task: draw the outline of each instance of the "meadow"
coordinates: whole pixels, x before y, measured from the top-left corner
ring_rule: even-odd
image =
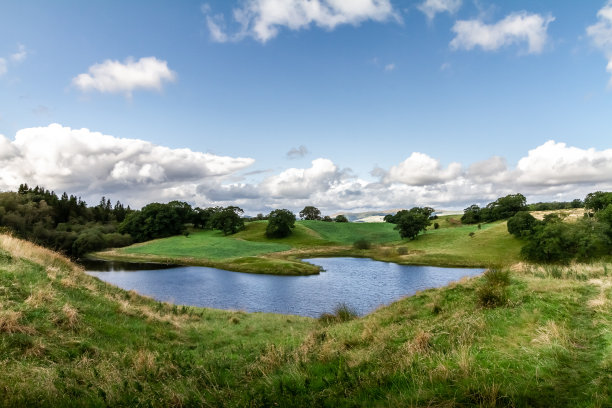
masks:
[[[0,406],[256,406],[571,406],[600,407],[612,405],[612,269],[606,264],[537,267],[520,263],[397,301],[360,319],[341,308],[334,314],[317,319],[268,314],[213,310],[162,303],[113,287],[85,274],[79,267],[55,253],[3,234],[0,238]],[[496,230],[495,224],[479,233]],[[425,236],[444,235],[433,231]]]
[[[155,240],[118,249],[103,251],[92,255],[97,258],[115,260],[151,261],[215,267],[242,272],[282,274],[311,274],[320,272],[317,268],[300,260],[305,258],[323,256],[346,256],[365,257],[404,264],[413,264],[456,267],[483,267],[508,265],[518,262],[521,242],[509,234],[504,221],[480,225],[461,225],[456,216],[444,216],[436,220],[440,228],[436,229],[431,226],[415,240],[401,240],[392,223],[332,223],[320,221],[298,221],[292,234],[285,238],[269,238],[265,236],[266,221],[247,222],[245,230],[226,237],[218,231],[193,231],[187,236],[178,236]],[[359,239],[367,241],[370,245],[370,249],[357,249],[352,245]]]

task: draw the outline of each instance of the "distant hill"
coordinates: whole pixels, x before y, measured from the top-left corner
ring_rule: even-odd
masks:
[[[346,212],[339,212],[332,215],[332,218],[337,215],[341,214],[345,215],[350,222],[384,222],[383,217],[389,214],[393,215],[402,209],[390,209],[388,210],[348,213]],[[463,211],[455,210],[438,210],[434,213],[439,216],[448,215],[456,215],[463,214]]]

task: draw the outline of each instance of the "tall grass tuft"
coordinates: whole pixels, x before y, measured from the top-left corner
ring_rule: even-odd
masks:
[[[319,317],[319,321],[326,324],[337,323],[349,321],[354,319],[358,317],[356,310],[345,303],[339,303],[334,309],[333,313],[324,313]]]
[[[508,270],[488,269],[484,275],[484,282],[477,290],[478,299],[481,306],[487,308],[493,308],[506,305],[508,301],[508,287],[510,283],[510,274]]]

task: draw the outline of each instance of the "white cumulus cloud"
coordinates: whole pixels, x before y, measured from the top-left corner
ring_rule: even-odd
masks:
[[[417,186],[444,182],[456,178],[461,172],[461,164],[457,163],[451,163],[445,170],[439,161],[423,153],[414,152],[409,157],[399,164],[391,167],[388,173],[385,175],[384,180],[389,183],[398,182],[409,185]]]
[[[304,198],[309,196],[316,192],[327,191],[331,186],[342,178],[342,173],[334,163],[328,159],[319,158],[312,161],[312,166],[306,169],[294,168],[290,168],[285,170],[279,174],[267,178],[259,185],[263,190],[272,197],[295,198]]]
[[[104,93],[123,93],[130,98],[134,90],[155,90],[159,91],[162,89],[164,82],[172,82],[176,80],[177,75],[174,71],[170,70],[166,61],[160,60],[154,57],[144,57],[136,61],[132,58],[128,58],[124,63],[112,60],[107,60],[102,63],[93,65],[88,69],[88,73],[83,73],[73,78],[72,84],[83,92],[96,91]]]
[[[583,198],[589,192],[600,190],[612,191],[612,149],[585,149],[550,140],[530,150],[512,166],[503,157],[495,156],[463,166],[455,162],[445,165],[435,158],[423,153],[412,153],[404,160],[385,169],[379,168],[373,173],[378,180],[373,182],[362,178],[327,158],[317,158],[306,168],[286,168],[258,180],[247,178],[243,171],[255,162],[250,158],[230,157],[155,145],[143,140],[119,138],[84,129],[72,129],[55,123],[46,127],[30,128],[18,131],[12,140],[0,134],[0,190],[14,190],[23,182],[57,191],[80,195],[89,202],[96,202],[103,195],[137,207],[153,201],[183,200],[199,206],[238,205],[251,214],[282,208],[298,211],[306,205],[316,205],[326,214],[342,211],[400,208],[428,205],[440,209],[462,209],[473,203],[485,204],[505,194],[524,193],[530,202]]]
[[[454,50],[461,49],[470,50],[478,46],[486,51],[494,51],[508,45],[527,42],[527,52],[533,54],[541,53],[548,39],[547,29],[549,24],[556,19],[551,16],[545,16],[523,12],[511,14],[494,24],[487,24],[478,19],[457,21],[451,29],[456,34],[449,46]]]
[[[603,51],[605,56],[609,60],[606,69],[612,75],[612,1],[608,1],[605,6],[600,9],[597,14],[598,22],[586,28],[587,34],[592,40],[594,45]],[[612,77],[608,85],[612,87]]]
[[[29,128],[18,131],[13,142],[0,135],[0,189],[14,189],[24,182],[60,191],[77,192],[86,196],[115,193],[134,198],[139,202],[153,201],[167,189],[185,188],[205,180],[214,180],[228,176],[251,165],[255,161],[250,158],[237,158],[198,152],[187,149],[173,149],[141,140],[118,138],[85,129],[72,129],[55,123],[45,127]]]
[[[429,20],[435,19],[436,14],[446,12],[453,14],[457,12],[461,6],[463,0],[426,0],[417,6],[418,9],[426,15]]]
[[[240,7],[233,9],[233,19],[241,27],[235,34],[227,34],[224,30],[224,20],[222,15],[210,15],[211,9],[207,4],[201,10],[207,17],[207,24],[213,40],[221,42],[232,41],[237,41],[249,36],[264,43],[278,35],[280,28],[286,28],[292,30],[306,29],[313,25],[326,29],[331,30],[339,25],[348,24],[357,25],[368,20],[383,22],[391,19],[399,20],[399,15],[395,11],[389,0],[245,0]]]
[[[519,184],[527,186],[533,185],[538,186],[562,186],[570,184],[593,184],[601,182],[610,182],[612,178],[612,149],[598,151],[594,149],[584,149],[568,146],[564,143],[559,143],[551,140],[528,152],[528,155],[519,161],[517,167],[519,174],[518,180]]]

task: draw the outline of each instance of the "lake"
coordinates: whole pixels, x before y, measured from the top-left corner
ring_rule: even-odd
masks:
[[[326,312],[332,312],[338,304],[345,303],[362,315],[369,313],[378,307],[425,289],[444,286],[463,277],[480,275],[484,269],[445,268],[426,266],[412,266],[376,261],[365,258],[316,258],[305,260],[326,270],[318,275],[302,276],[284,276],[242,273],[204,267],[122,263],[116,262],[88,262],[84,265],[88,274],[127,290],[133,290],[161,301],[166,301],[178,304],[222,309],[243,310],[250,312],[266,312],[316,317]]]

